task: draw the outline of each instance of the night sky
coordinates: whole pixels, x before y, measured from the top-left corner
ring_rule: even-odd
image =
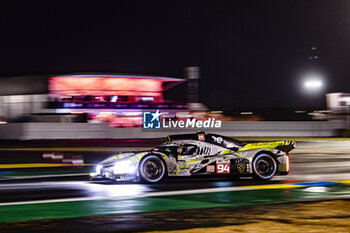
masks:
[[[129,1],[16,1],[0,2],[0,25],[1,29],[0,46],[1,76],[77,72],[98,72],[131,73],[165,75],[175,77],[183,77],[183,67],[188,66],[197,66],[201,67],[200,100],[209,107],[306,107],[325,108],[325,92],[350,91],[350,1],[333,0],[327,1],[282,1],[246,1],[221,0],[205,1]],[[303,76],[310,72],[316,72],[322,75],[325,89],[317,93],[306,93],[302,86]],[[185,96],[184,87],[179,87],[176,93],[181,98]],[[307,59],[316,55],[320,57],[315,60]],[[314,52],[312,46],[317,48]]]

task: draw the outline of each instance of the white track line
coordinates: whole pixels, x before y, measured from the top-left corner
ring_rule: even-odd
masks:
[[[0,206],[16,205],[31,204],[55,203],[62,202],[84,201],[97,200],[105,200],[112,199],[114,200],[139,198],[148,197],[170,196],[173,195],[196,194],[205,193],[224,192],[233,191],[252,190],[256,190],[259,188],[253,188],[233,187],[225,187],[221,188],[211,188],[207,189],[187,190],[173,191],[157,192],[147,193],[135,195],[113,196],[104,197],[106,196],[85,197],[73,198],[52,199],[42,200],[30,201],[12,202],[0,203]]]

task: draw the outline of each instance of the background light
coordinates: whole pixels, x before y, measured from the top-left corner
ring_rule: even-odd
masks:
[[[324,74],[321,73],[317,71],[309,71],[311,72],[304,73],[302,76],[301,83],[304,89],[309,93],[315,93],[317,92],[322,93],[320,92],[325,86],[325,79]]]
[[[305,87],[308,88],[319,88],[323,85],[321,81],[315,80],[309,80],[311,81],[306,81],[304,84]]]

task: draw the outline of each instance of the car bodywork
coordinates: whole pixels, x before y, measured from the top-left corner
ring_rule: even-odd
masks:
[[[217,175],[252,176],[253,172],[253,162],[255,157],[260,154],[269,154],[276,162],[277,168],[275,174],[286,175],[289,171],[289,156],[288,152],[295,147],[294,141],[252,142],[251,143],[243,142],[227,137],[215,134],[209,134],[202,132],[191,134],[174,135],[168,136],[168,141],[150,150],[145,151],[121,153],[111,156],[97,165],[95,172],[91,173],[91,179],[98,179],[125,180],[137,180],[139,177],[139,165],[141,160],[150,155],[154,155],[160,158],[164,163],[166,167],[166,175],[171,176]],[[179,152],[180,146],[182,150]]]

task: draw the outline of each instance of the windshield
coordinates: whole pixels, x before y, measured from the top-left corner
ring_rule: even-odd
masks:
[[[173,146],[162,146],[154,148],[153,150],[162,152],[175,154],[188,155],[195,155],[198,147],[196,145],[186,144],[185,145]]]
[[[177,154],[177,150],[179,146],[158,146],[160,147],[155,147],[153,150],[161,152],[176,154]]]

